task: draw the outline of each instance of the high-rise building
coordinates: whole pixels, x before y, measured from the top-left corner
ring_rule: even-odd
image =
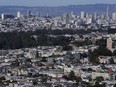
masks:
[[[107,6],[106,18],[108,21],[109,19],[109,6]]]
[[[85,18],[85,14],[82,10],[81,12],[81,19],[84,19]]]
[[[115,22],[116,20],[116,13],[112,13],[112,18]]]
[[[21,16],[21,12],[19,10],[17,13],[17,18],[20,18]]]
[[[97,19],[97,13],[95,11],[94,15],[94,19]]]
[[[2,20],[9,18],[13,19],[15,17],[13,15],[9,14],[2,13],[1,15],[1,19],[4,19]]]
[[[31,11],[29,10],[28,9],[27,16],[29,17],[33,16],[32,15]]]
[[[87,24],[91,24],[92,22],[92,17],[88,17],[90,18],[87,18]]]
[[[70,22],[70,14],[66,14],[66,24],[69,24]]]
[[[1,19],[5,20],[4,19],[4,14],[1,14]]]

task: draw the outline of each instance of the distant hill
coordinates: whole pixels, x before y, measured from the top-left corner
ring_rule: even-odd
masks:
[[[39,13],[42,15],[46,15],[47,14],[51,16],[56,16],[61,15],[65,13],[69,13],[69,12],[73,11],[74,13],[79,15],[81,11],[87,12],[88,13],[92,13],[96,12],[100,14],[103,13],[107,12],[106,11],[107,6],[109,6],[109,13],[116,12],[116,4],[91,4],[89,5],[73,5],[65,6],[51,7],[41,6],[33,7],[19,6],[0,6],[0,13],[7,13],[16,14],[17,11],[21,11],[23,14],[27,14],[28,9],[29,10],[33,12],[34,13],[38,12]]]

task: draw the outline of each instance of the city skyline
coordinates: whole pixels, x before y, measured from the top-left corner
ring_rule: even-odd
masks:
[[[77,0],[79,1],[75,0],[32,0],[34,1],[28,0],[11,0],[13,1],[9,0],[11,1],[7,0],[1,0],[0,5],[3,6],[8,6],[6,5],[11,6],[11,5],[14,6],[12,5],[19,6],[61,6],[74,5],[78,5],[93,4],[116,4],[116,0],[95,0],[97,1],[91,0],[86,0],[88,1],[82,0]]]

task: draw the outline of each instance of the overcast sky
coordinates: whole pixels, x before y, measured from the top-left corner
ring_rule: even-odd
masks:
[[[11,5],[26,6],[62,6],[71,5],[75,5],[90,4],[100,4],[98,3],[103,4],[116,4],[116,0],[0,0],[0,5],[3,5],[1,6],[6,5]]]

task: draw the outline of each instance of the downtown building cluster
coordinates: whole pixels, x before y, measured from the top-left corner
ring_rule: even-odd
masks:
[[[108,10],[106,13],[102,14],[96,14],[98,13],[90,14],[86,13],[83,11],[80,12],[80,15],[75,15],[73,12],[64,14],[65,15],[54,17],[50,17],[49,15],[43,16],[42,16],[38,13],[35,14],[30,11],[28,11],[26,15],[23,14],[19,11],[16,16],[14,16],[10,14],[4,14],[6,13],[1,14],[0,25],[0,30],[1,32],[14,31],[14,30],[21,31],[35,30],[40,29],[53,29],[51,30],[58,29],[86,29],[84,30],[91,29],[105,29],[110,27],[111,28],[116,28],[116,12],[114,12],[110,14],[109,14]]]
[[[59,43],[64,43],[63,45],[56,45],[52,46],[48,44],[48,45],[43,44],[43,43],[38,46],[34,47],[28,47],[16,49],[4,49],[6,48],[0,50],[0,86],[3,87],[115,87],[116,83],[116,34],[111,34],[96,32],[89,32],[91,33],[83,34],[73,34],[71,35],[67,34],[57,35],[53,34],[49,34],[47,40],[49,44],[51,36],[53,40],[54,40],[59,38],[56,37],[63,36],[67,38],[65,39],[60,38]],[[75,15],[73,12],[56,17],[50,17],[49,15],[43,16],[39,14],[34,14],[30,11],[28,11],[27,15],[23,15],[21,12],[17,12],[17,15],[15,16],[8,14],[1,14],[0,25],[0,32],[26,31],[35,31],[39,29],[45,29],[49,30],[49,29],[53,30],[60,29],[60,30],[67,29],[79,30],[83,29],[86,30],[91,29],[95,30],[100,29],[106,30],[110,27],[115,29],[116,27],[116,13],[109,14],[108,9],[107,7],[107,11],[106,14],[98,15],[97,13],[93,14],[88,14],[82,11],[79,16]],[[40,42],[41,38],[45,36],[43,36],[37,40],[40,34],[34,35],[32,35],[28,38],[34,37],[32,41],[36,41]],[[65,42],[66,39],[72,39],[69,42],[65,43]],[[3,38],[3,43],[5,38],[6,37],[2,36],[1,35],[1,38]],[[9,40],[6,42],[2,44],[9,44]],[[15,34],[19,35],[20,33],[16,32]],[[22,40],[26,42],[27,38]],[[5,33],[5,35],[9,35],[9,33]],[[1,41],[0,44],[2,43],[2,39]],[[53,39],[53,37],[57,38]],[[18,44],[20,43],[15,43]]]

